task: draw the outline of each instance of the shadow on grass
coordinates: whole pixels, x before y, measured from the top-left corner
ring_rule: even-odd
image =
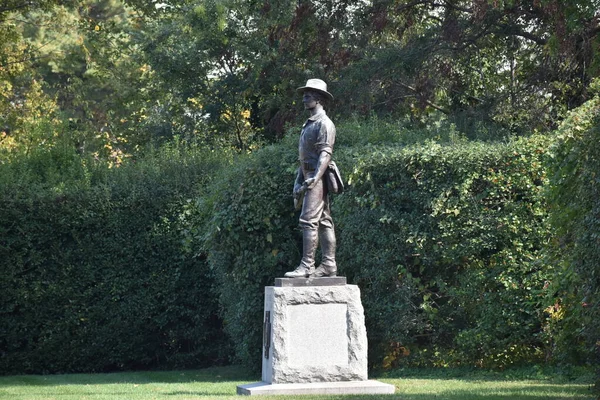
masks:
[[[510,399],[525,400],[592,400],[595,398],[590,389],[582,385],[528,385],[525,384],[521,385],[516,385],[509,388],[502,388],[494,387],[475,389],[466,388],[460,389],[441,389],[437,390],[425,387],[422,392],[412,389],[409,393],[397,388],[396,393],[392,395],[348,395],[310,396],[309,400],[397,400],[429,400],[433,399],[438,400],[506,400]],[[302,398],[301,395],[296,398]]]
[[[565,367],[537,366],[519,367],[502,370],[485,370],[473,368],[404,368],[383,372],[379,371],[369,375],[378,379],[428,379],[451,380],[459,379],[465,381],[544,381],[544,383],[581,383],[586,384],[594,381],[594,370],[588,367],[569,366]]]
[[[192,391],[172,391],[174,392],[164,393],[165,396],[191,396],[195,397],[222,396],[231,396],[236,394],[230,391]]]
[[[21,375],[4,377],[0,376],[0,386],[8,384],[20,384],[30,386],[86,385],[113,384],[122,384],[126,383],[135,384],[160,383],[188,383],[197,382],[216,383],[246,381],[256,381],[257,377],[249,373],[241,367],[233,366],[219,367],[196,370],[170,371],[145,371],[83,374],[45,375]]]
[[[472,390],[468,389],[453,389],[433,391],[423,391],[423,393],[407,393],[397,390],[397,394],[389,395],[325,395],[303,396],[292,396],[292,398],[305,398],[311,400],[389,400],[393,399],[404,400],[428,400],[432,399],[441,400],[505,400],[510,399],[545,400],[590,400],[594,398],[589,389],[579,388],[568,388],[558,385],[519,385],[504,389],[491,387],[487,389]],[[181,390],[177,391],[152,392],[152,398],[156,399],[176,397],[213,399],[221,396],[230,398],[236,394],[229,390],[206,391],[202,390]],[[131,392],[111,392],[110,396],[117,398],[126,398]],[[77,391],[78,396],[92,396],[97,393],[91,391]],[[45,396],[47,392],[33,393],[28,391],[28,396]]]
[[[476,390],[462,389],[453,389],[437,391],[433,393],[405,393],[399,392],[391,397],[384,398],[396,398],[404,400],[423,400],[427,399],[446,400],[479,400],[477,399],[492,400],[521,399],[534,400],[565,400],[569,399],[578,400],[591,400],[595,398],[590,388],[582,387],[578,388],[547,385],[523,385],[505,389],[493,388]]]

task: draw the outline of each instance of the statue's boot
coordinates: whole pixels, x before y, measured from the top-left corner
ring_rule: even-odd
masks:
[[[333,227],[322,227],[319,233],[320,244],[321,244],[322,259],[321,263],[312,276],[315,277],[332,277],[337,275],[337,265],[335,260],[336,244],[336,239],[334,229]]]
[[[307,277],[311,276],[315,270],[315,254],[319,239],[317,230],[311,229],[303,229],[303,256],[300,265],[293,271],[285,273],[284,276],[290,278]]]

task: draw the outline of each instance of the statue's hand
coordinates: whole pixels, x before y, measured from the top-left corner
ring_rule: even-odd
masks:
[[[296,183],[294,186],[293,192],[293,196],[295,199],[299,198],[303,190],[303,185]]]
[[[315,186],[317,182],[315,178],[313,177],[314,178],[310,178],[304,181],[303,185],[309,190],[315,187]]]

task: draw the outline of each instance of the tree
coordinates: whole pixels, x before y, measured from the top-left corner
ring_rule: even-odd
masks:
[[[498,127],[507,132],[520,133],[554,128],[566,110],[585,102],[590,78],[597,74],[598,57],[593,45],[598,36],[597,0],[581,0],[567,4],[556,0],[504,1],[474,0],[433,1],[386,0],[358,3],[344,0],[312,1],[259,1],[212,0],[188,2],[173,8],[151,21],[152,33],[145,38],[145,51],[152,65],[182,105],[193,98],[203,106],[201,122],[208,122],[215,133],[236,132],[227,140],[242,148],[257,135],[269,141],[279,139],[285,131],[285,124],[295,119],[297,114],[294,89],[308,77],[321,76],[344,101],[335,104],[335,112],[345,116],[379,114],[410,115],[417,120],[434,112],[444,113],[465,131],[473,131],[473,121]],[[247,123],[252,127],[244,140],[240,127]],[[237,116],[223,121],[222,115]],[[250,113],[248,121],[238,117]]]
[[[208,125],[210,131],[241,149],[247,148],[252,141],[261,140],[273,141],[282,137],[286,124],[299,114],[293,103],[296,98],[295,88],[304,83],[307,77],[318,75],[332,82],[349,60],[345,47],[353,40],[352,1],[328,1],[320,3],[287,1],[277,2],[250,2],[231,0],[227,1],[197,1],[168,12],[162,18],[148,22],[150,34],[144,39],[144,50],[148,56],[149,62],[182,105],[193,103],[202,105],[202,111],[188,109],[188,114],[200,113],[202,117],[194,122]],[[197,126],[191,126],[192,131],[198,130]]]
[[[43,83],[32,68],[32,63],[34,56],[31,48],[23,36],[18,26],[19,22],[18,15],[8,13],[13,10],[26,10],[32,7],[32,3],[8,2],[0,10],[0,160],[10,157],[13,153],[22,151],[28,153],[38,146],[46,147],[53,146],[59,127],[59,121],[56,114],[57,108],[54,100],[43,92]],[[38,7],[49,7],[53,2],[41,2]]]
[[[149,142],[159,142],[177,136],[214,145],[227,145],[245,151],[282,138],[288,125],[302,115],[294,89],[315,75],[325,79],[338,99],[329,109],[340,117],[386,115],[421,122],[438,113],[475,138],[483,125],[490,139],[506,133],[518,134],[554,128],[568,110],[585,102],[590,79],[598,74],[598,0],[579,0],[567,3],[556,0],[385,0],[356,2],[348,0],[278,0],[178,0],[169,3],[113,0],[45,1],[32,3],[20,12],[15,1],[8,2],[6,10],[19,11],[21,22],[7,22],[8,11],[2,12],[5,45],[18,43],[11,35],[22,35],[29,63],[26,69],[44,81],[43,90],[56,100],[78,136],[80,151],[117,158],[114,148],[129,153]],[[52,18],[53,27],[43,25]]]
[[[11,69],[21,71],[24,82],[36,80],[45,96],[54,103],[55,116],[64,122],[61,135],[69,137],[80,153],[90,155],[117,166],[127,156],[160,137],[160,133],[147,121],[152,121],[151,109],[160,98],[154,89],[153,73],[139,55],[139,49],[132,41],[136,21],[142,17],[119,1],[113,0],[93,1],[83,0],[67,4],[57,3],[41,7],[29,7],[23,12],[11,14],[0,26],[12,34],[5,46],[20,46],[19,51],[2,51],[4,57],[11,57]],[[18,103],[12,101],[6,101],[5,106]],[[11,87],[15,90],[13,73]]]
[[[464,1],[457,0],[438,2],[433,0],[411,1],[384,0],[372,3],[363,17],[364,27],[371,26],[371,42],[360,68],[368,72],[380,87],[373,93],[375,110],[398,111],[398,104],[409,103],[410,108],[418,112],[436,109],[459,119],[464,115],[471,119],[492,121],[517,132],[555,127],[565,110],[581,104],[587,97],[586,88],[591,78],[597,74],[598,56],[592,47],[600,31],[597,14],[598,2],[594,0],[563,2],[553,0],[541,1],[490,1],[486,0]]]

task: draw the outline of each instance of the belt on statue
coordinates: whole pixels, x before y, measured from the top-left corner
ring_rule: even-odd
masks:
[[[305,171],[314,171],[318,162],[310,161],[302,161],[301,164],[302,169]]]

